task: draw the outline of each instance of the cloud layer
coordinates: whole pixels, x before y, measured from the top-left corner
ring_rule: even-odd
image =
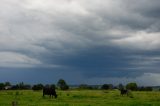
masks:
[[[7,68],[8,70],[12,70],[12,68],[22,68],[25,70],[31,68],[37,70],[42,67],[44,70],[58,70],[58,72],[71,71],[78,74],[74,75],[80,75],[82,79],[88,78],[92,79],[114,78],[133,78],[143,76],[150,72],[152,76],[155,73],[159,73],[160,53],[160,23],[159,18],[160,4],[160,0],[139,0],[141,1],[119,0],[115,1],[109,0],[47,0],[12,0],[14,1],[6,0],[0,0],[0,64],[0,68]],[[54,71],[52,71],[53,75]]]

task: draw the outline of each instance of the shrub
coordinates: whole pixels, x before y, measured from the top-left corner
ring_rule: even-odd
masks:
[[[43,89],[43,85],[41,84],[36,84],[38,85],[33,85],[32,90],[42,90]]]
[[[57,82],[57,86],[62,90],[68,90],[69,88],[69,87],[65,81],[66,80],[61,79]]]
[[[109,88],[109,85],[107,84],[103,84],[101,88],[101,89],[106,90],[110,89]]]
[[[5,84],[4,83],[0,83],[0,90],[3,90],[5,86]]]
[[[136,83],[129,83],[126,85],[126,89],[129,89],[133,91],[136,91],[138,88]]]
[[[81,89],[93,89],[93,87],[86,84],[81,84],[81,86],[80,84],[78,88]]]

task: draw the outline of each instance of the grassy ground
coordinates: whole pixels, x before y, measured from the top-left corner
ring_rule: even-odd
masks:
[[[44,99],[42,96],[42,91],[36,91],[28,90],[26,91],[0,91],[0,106],[11,106],[12,101],[18,101],[19,106],[160,106],[160,92],[132,92],[133,98],[125,96],[121,96],[117,90],[111,91],[93,90],[83,90],[77,91],[79,90],[61,91],[57,91],[58,95],[58,98],[56,99],[54,98],[52,99],[47,96]]]

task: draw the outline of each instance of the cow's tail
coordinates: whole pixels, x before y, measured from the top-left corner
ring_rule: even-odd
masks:
[[[55,98],[57,98],[57,94],[55,92]]]
[[[44,89],[43,90],[43,98],[45,96]]]

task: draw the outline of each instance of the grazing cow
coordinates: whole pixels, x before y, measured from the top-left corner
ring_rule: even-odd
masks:
[[[121,89],[120,91],[122,96],[126,94],[128,97],[129,91],[130,90]]]
[[[43,90],[43,98],[45,95],[49,95],[51,99],[52,96],[52,99],[54,95],[56,99],[57,97],[57,95],[54,87],[46,86],[48,87],[44,87]]]

